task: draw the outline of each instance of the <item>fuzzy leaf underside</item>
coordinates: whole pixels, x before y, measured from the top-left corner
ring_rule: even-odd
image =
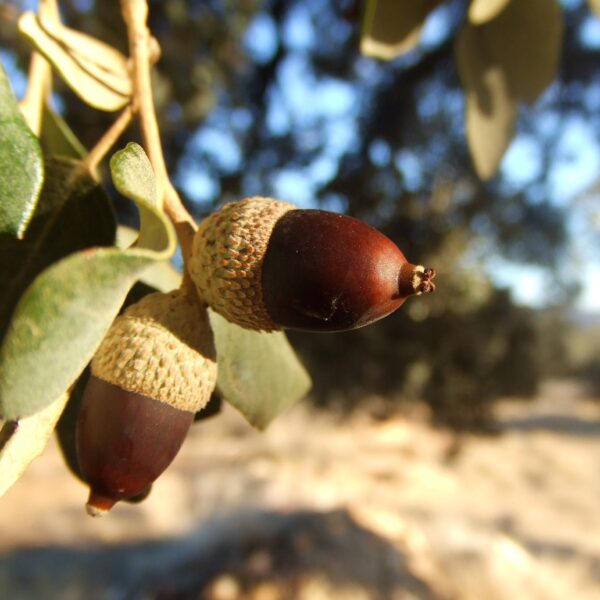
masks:
[[[7,236],[0,237],[0,341],[6,329],[12,312],[21,295],[37,275],[57,261],[74,252],[93,246],[109,246],[114,243],[115,229],[115,219],[111,204],[104,192],[82,167],[79,162],[63,158],[51,158],[46,161],[46,177],[40,198],[28,228],[22,240]]]
[[[217,387],[225,399],[242,413],[249,423],[262,430],[276,417],[289,408],[306,394],[311,386],[311,380],[298,358],[283,332],[264,333],[245,329],[231,323],[213,311],[209,311],[211,323],[214,330],[218,364],[218,376]]]
[[[43,184],[44,172],[42,152],[38,141],[29,128],[20,112],[17,102],[10,87],[7,75],[0,64],[0,236],[8,235],[18,237],[22,237],[33,213]]]
[[[134,200],[145,216],[140,238],[146,240],[146,245],[139,243],[133,248],[88,248],[71,254],[49,266],[36,277],[18,301],[0,349],[0,416],[7,420],[13,420],[37,413],[70,387],[87,364],[119,310],[128,291],[145,269],[159,261],[167,260],[174,253],[175,243],[173,228],[163,213],[155,207],[156,198],[146,194],[153,175],[143,151],[130,145],[118,153],[111,167],[115,183],[126,178],[125,171],[132,169],[141,177],[139,185],[120,189]],[[146,165],[147,170],[140,171],[140,164]],[[144,232],[144,223],[148,231]]]

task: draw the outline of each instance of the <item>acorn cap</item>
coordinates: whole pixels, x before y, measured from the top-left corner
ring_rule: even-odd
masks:
[[[215,345],[206,309],[180,290],[169,293],[156,293],[147,295],[116,318],[93,358],[91,369],[93,375],[123,389],[166,403],[175,408],[195,413],[206,405],[216,384],[217,372]]]
[[[213,309],[232,322],[250,329],[270,331],[280,329],[268,314],[263,300],[262,285],[262,264],[274,225],[285,213],[296,208],[293,204],[262,197],[256,196],[225,205],[222,209],[206,218],[200,225],[194,239],[192,256],[189,263],[189,271],[199,294]]]

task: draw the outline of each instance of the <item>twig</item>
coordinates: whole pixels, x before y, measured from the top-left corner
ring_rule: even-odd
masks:
[[[40,0],[39,12],[41,16],[47,17],[54,21],[59,22],[60,17],[57,0]]]
[[[128,105],[121,113],[117,119],[105,133],[88,154],[82,162],[82,166],[86,168],[95,179],[98,179],[97,170],[98,165],[118,140],[130,123],[135,112],[133,105]]]
[[[29,127],[38,138],[41,132],[43,107],[46,100],[50,93],[51,87],[51,68],[47,61],[35,50],[31,57],[28,75],[28,84],[26,92],[20,103],[20,109]]]
[[[34,51],[31,58],[28,76],[28,86],[25,95],[20,104],[21,111],[30,128],[37,137],[41,132],[43,107],[51,93],[52,83],[52,72],[49,63],[36,51]],[[39,7],[39,14],[55,21],[59,21],[59,13],[56,0],[41,0]]]
[[[197,229],[197,224],[193,218],[183,205],[181,201],[178,193],[169,179],[166,181],[165,204],[165,211],[171,220],[175,228],[181,246],[183,259],[186,264],[191,254],[194,235]]]
[[[134,100],[138,107],[142,134],[145,146],[157,180],[157,188],[160,205],[174,224],[182,249],[182,253],[185,263],[190,255],[193,234],[197,227],[193,218],[184,206],[168,175],[163,155],[158,124],[154,107],[150,71],[152,62],[151,49],[151,39],[147,24],[148,8],[146,0],[121,0],[121,10],[127,27],[130,51],[133,67],[133,86]]]

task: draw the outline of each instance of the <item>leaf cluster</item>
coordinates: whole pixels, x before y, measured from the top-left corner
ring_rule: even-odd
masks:
[[[11,90],[6,73],[0,65],[0,495],[13,484],[33,458],[41,452],[67,405],[75,407],[67,410],[60,429],[65,453],[77,475],[78,470],[72,459],[76,406],[82,387],[77,383],[105,334],[139,280],[148,282],[143,292],[176,288],[181,278],[169,264],[178,244],[175,230],[162,205],[154,169],[141,146],[132,142],[112,156],[110,163],[111,184],[120,195],[135,204],[139,213],[139,231],[118,227],[112,200],[96,177],[97,153],[105,151],[103,139],[89,154],[63,119],[47,103],[49,71],[32,71],[27,95],[20,106]],[[247,332],[213,315],[220,370],[218,392],[238,408],[253,425],[262,428],[304,394],[311,383],[283,334]],[[127,57],[103,42],[65,26],[55,17],[25,12],[19,22],[19,30],[64,81],[90,107],[109,112],[128,106],[133,100],[133,87]]]

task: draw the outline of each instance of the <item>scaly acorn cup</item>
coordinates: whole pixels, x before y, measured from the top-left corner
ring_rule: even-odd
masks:
[[[94,517],[109,511],[117,501],[139,495],[162,473],[175,457],[194,419],[195,413],[206,405],[216,384],[217,372],[214,341],[205,307],[180,290],[169,293],[154,293],[145,297],[116,318],[92,360],[91,376],[84,392],[76,430],[77,453],[80,471],[91,488],[86,510]]]
[[[292,204],[262,197],[253,197],[225,206],[202,221],[195,237],[188,270],[200,297],[229,321],[250,329],[270,331],[285,328],[315,331],[341,331],[362,327],[386,316],[401,306],[408,297],[434,291],[435,270],[408,262],[400,249],[387,237],[372,227],[352,217],[325,211],[296,209]]]

